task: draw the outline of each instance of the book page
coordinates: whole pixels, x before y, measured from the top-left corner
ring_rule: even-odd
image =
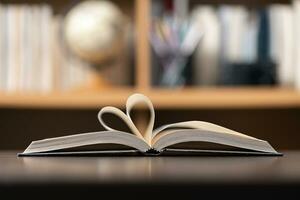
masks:
[[[114,129],[107,125],[103,119],[103,115],[109,113],[107,114],[112,114],[118,117],[128,126],[132,133],[138,137],[139,138],[143,140],[145,139],[136,127],[132,121],[130,117],[129,117],[119,109],[111,106],[106,106],[99,111],[98,115],[98,119],[101,124],[106,130],[111,131],[119,131],[115,129]]]
[[[219,132],[210,131],[197,129],[180,129],[174,130],[165,131],[155,137],[151,146],[158,151],[162,151],[166,147],[176,144],[192,142],[206,142],[213,143],[246,149],[251,150],[272,153],[277,153],[269,143],[265,141],[254,138],[248,137],[244,137],[241,135],[237,135]]]
[[[170,124],[165,125],[158,128],[153,131],[152,139],[159,135],[162,131],[169,129],[173,129],[175,128],[180,129],[184,128],[185,129],[196,129],[210,131],[224,133],[238,136],[248,138],[256,139],[256,138],[246,135],[230,129],[211,123],[202,121],[188,121],[184,122],[181,122]]]
[[[103,114],[108,113],[115,115],[125,122],[133,134],[134,134],[139,138],[143,140],[150,146],[151,144],[153,127],[154,125],[154,121],[155,115],[153,105],[149,98],[141,94],[133,94],[127,99],[126,106],[126,114],[119,109],[114,107],[109,106],[102,108],[98,114],[98,118],[103,127],[107,130],[112,131],[118,131],[108,126],[103,119]],[[132,120],[130,113],[134,106],[135,106],[140,103],[145,104],[149,110],[150,112],[150,118],[145,133],[142,134],[135,125]]]
[[[151,145],[152,135],[154,125],[155,115],[154,108],[152,103],[150,99],[144,95],[140,94],[132,94],[128,99],[126,103],[126,113],[131,122],[132,122],[130,115],[130,113],[133,107],[138,104],[141,103],[146,105],[150,112],[150,116],[148,124],[144,134],[143,133],[143,137],[148,144]]]
[[[252,150],[268,152],[277,152],[265,141],[231,130],[224,127],[207,122],[201,121],[188,121],[186,122],[182,122],[171,124],[165,125],[153,131],[152,140],[152,147],[160,151],[164,148],[168,146],[180,143],[189,142],[208,142],[231,146],[241,148]]]
[[[46,139],[43,140],[33,141],[23,153],[24,154],[40,153],[44,152],[48,152],[66,149],[87,146],[87,145],[104,144],[118,144],[123,145],[137,149],[142,152],[146,152],[150,148],[148,144],[134,135],[129,133],[117,131],[101,131],[99,132],[92,132],[66,136]]]

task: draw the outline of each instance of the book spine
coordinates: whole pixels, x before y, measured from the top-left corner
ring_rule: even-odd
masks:
[[[60,70],[62,63],[62,54],[59,41],[59,22],[58,17],[52,17],[51,22],[51,27],[52,35],[51,33],[52,39],[52,46],[51,44],[52,58],[50,58],[54,61],[52,62],[53,74],[53,90],[56,91],[60,90],[60,85],[61,83],[59,78],[60,76]]]
[[[293,86],[295,81],[294,73],[295,69],[294,62],[294,40],[296,39],[294,34],[295,30],[293,23],[294,18],[293,15],[293,10],[291,6],[287,5],[274,5],[269,8],[270,13],[271,37],[271,58],[278,64],[277,71],[279,83],[284,86]]]
[[[7,91],[8,77],[7,79],[8,71],[8,47],[9,43],[8,32],[8,10],[7,6],[3,6],[3,10],[2,14],[3,18],[2,19],[2,25],[3,29],[0,30],[4,30],[2,32],[2,42],[3,40],[2,47],[2,73],[0,74],[2,79],[2,87],[3,91]]]
[[[32,12],[33,10],[31,6],[27,6],[23,9],[25,9],[25,15],[24,19],[26,26],[25,24],[24,31],[24,50],[23,48],[25,55],[24,62],[23,67],[24,65],[21,82],[23,86],[24,90],[24,92],[28,92],[32,91],[31,82],[30,82],[33,77],[32,71],[33,69],[33,40],[34,32],[33,34],[34,29],[33,24],[33,14]]]
[[[18,85],[17,87],[17,82],[18,76],[17,78],[18,70],[18,56],[19,58],[18,39],[19,29],[18,8],[15,6],[9,5],[8,7],[8,11],[7,15],[8,23],[8,45],[8,66],[7,79],[8,77],[7,84],[7,91],[10,92],[16,92]]]
[[[294,56],[295,56],[294,61],[295,62],[294,66],[296,66],[294,78],[295,78],[295,85],[298,90],[300,90],[300,37],[299,39],[300,31],[300,22],[299,24],[300,16],[300,0],[295,0],[293,1],[294,13],[294,24],[293,24],[296,30],[295,31],[295,39],[294,43],[295,47]]]
[[[198,34],[203,33],[203,37],[200,42],[194,54],[194,79],[195,79],[194,83],[197,85],[213,85],[217,83],[217,79],[219,66],[220,44],[220,36],[219,38],[220,30],[220,24],[216,13],[212,7],[208,6],[199,6],[192,14],[194,27],[198,27]]]
[[[26,35],[25,33],[27,28],[26,25],[26,6],[21,6],[20,9],[20,14],[19,39],[19,47],[20,51],[19,60],[19,76],[17,82],[18,80],[18,89],[20,92],[24,92],[25,90],[25,86],[24,81],[26,74],[25,76],[26,60],[26,56],[27,58],[26,52],[27,48],[26,47]]]
[[[4,58],[5,60],[4,49],[5,51],[4,43],[5,27],[5,7],[0,4],[0,38],[0,92],[4,90],[5,86],[4,79],[5,67],[5,63]]]
[[[52,15],[52,11],[50,6],[44,5],[41,8],[41,42],[40,46],[41,50],[41,63],[40,68],[41,68],[40,72],[41,82],[41,92],[50,92],[53,88],[53,75],[51,55],[52,51],[50,50],[52,41],[51,40],[51,29],[50,22]]]

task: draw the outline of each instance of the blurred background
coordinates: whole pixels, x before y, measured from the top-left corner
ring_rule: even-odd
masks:
[[[0,149],[23,149],[33,140],[85,132],[103,130],[97,119],[97,113],[101,107],[108,105],[124,108],[127,97],[134,92],[143,93],[151,98],[156,109],[156,126],[168,123],[190,120],[200,120],[212,122],[246,134],[266,140],[279,150],[300,149],[300,0],[241,0],[137,0],[89,1],[70,0],[66,1],[26,0],[1,0],[0,5]],[[133,114],[134,120],[140,129],[146,128],[148,112],[142,108],[138,108]],[[112,122],[117,129],[121,124],[113,118]]]

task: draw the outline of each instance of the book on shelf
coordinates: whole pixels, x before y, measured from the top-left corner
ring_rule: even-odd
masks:
[[[133,33],[129,23],[124,35],[120,49],[124,49],[121,55],[116,58],[114,62],[109,63],[105,63],[100,66],[95,66],[91,63],[82,59],[71,52],[66,44],[64,34],[64,26],[65,20],[63,15],[54,11],[50,4],[0,4],[0,92],[22,92],[20,93],[32,92],[45,93],[55,91],[64,91],[76,88],[88,87],[95,77],[103,78],[108,84],[117,85],[129,84],[130,80],[130,70],[127,57],[129,57],[129,39],[124,37]]]
[[[278,63],[277,71],[278,77],[279,82],[284,86],[293,86],[295,81],[294,73],[296,68],[294,61],[294,51],[295,51],[294,47],[295,39],[297,39],[294,34],[295,27],[294,26],[294,14],[293,7],[289,5],[273,5],[269,7],[270,19],[270,29],[271,33],[270,44],[271,57],[272,57],[274,61]]]
[[[107,131],[102,131],[71,135],[34,141],[26,148],[24,152],[18,155],[22,156],[65,155],[89,155],[93,154],[124,155],[180,155],[215,154],[242,155],[281,155],[266,141],[255,138],[208,122],[200,121],[187,121],[164,125],[154,130],[155,113],[153,105],[149,98],[141,94],[133,94],[127,99],[126,106],[126,114],[117,108],[109,106],[102,108],[98,114],[98,118],[101,124]],[[150,115],[148,125],[144,133],[140,132],[133,122],[130,115],[132,109],[139,104],[144,104],[149,109]],[[119,131],[110,126],[104,118],[104,114],[113,114],[122,120],[128,127],[130,132]]]
[[[294,35],[293,34],[295,40],[293,41],[294,46],[294,50],[295,52],[293,53],[294,57],[292,57],[296,60],[292,60],[295,62],[294,65],[296,69],[294,71],[293,69],[294,75],[294,81],[297,89],[300,90],[300,44],[300,40],[299,36],[300,32],[300,22],[299,24],[300,16],[300,0],[294,0],[293,3],[294,12],[294,16],[293,27],[295,28]]]
[[[191,19],[195,18],[197,23],[201,24],[199,31],[204,35],[194,55],[193,69],[194,73],[192,78],[195,85],[213,85],[220,84],[231,85],[233,81],[237,85],[247,84],[248,85],[255,85],[252,83],[265,84],[274,84],[273,81],[262,81],[261,77],[268,76],[272,76],[271,79],[283,86],[300,88],[299,79],[300,68],[298,62],[299,47],[298,30],[300,26],[299,21],[299,0],[294,0],[289,4],[284,4],[272,3],[263,7],[251,8],[241,5],[203,5],[195,6],[191,11]],[[249,82],[247,79],[240,81],[242,78],[231,71],[239,71],[247,77],[253,79]],[[249,69],[249,66],[254,66],[260,70]],[[252,75],[259,74],[259,76]]]
[[[204,33],[202,38],[195,52],[193,57],[194,65],[194,70],[193,68],[195,83],[197,85],[213,85],[217,84],[217,80],[219,71],[218,68],[219,68],[220,38],[220,24],[215,11],[213,7],[209,6],[200,6],[193,10],[192,19],[194,26],[197,24],[201,33]]]

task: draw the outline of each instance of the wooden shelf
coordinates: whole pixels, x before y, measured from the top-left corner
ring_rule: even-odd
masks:
[[[100,108],[104,106],[109,105],[118,107],[122,107],[127,98],[133,91],[129,89],[124,88],[120,89],[85,91],[77,91],[57,93],[43,94],[0,94],[0,107],[21,108],[74,108],[78,109],[95,108]]]
[[[153,89],[141,92],[150,97],[155,107],[159,109],[192,109],[196,108],[201,109],[246,108],[275,108],[296,107],[300,107],[300,93],[292,89],[284,88],[271,88],[266,87],[260,88],[243,88],[239,87],[237,88],[194,88],[178,90],[164,89]],[[121,88],[119,89],[88,91],[78,91],[62,93],[40,94],[0,94],[0,107],[21,108],[41,108],[45,109],[49,108],[94,109],[109,105],[124,108],[127,97],[138,90],[131,88]]]
[[[210,108],[256,108],[296,107],[300,107],[300,92],[293,89],[282,88],[262,87],[256,88],[252,87],[246,88],[242,87],[232,88],[221,87],[223,88],[206,88],[198,89],[194,88],[182,90],[173,91],[167,90],[163,90],[159,89],[152,93],[150,95],[153,102],[157,108],[173,108],[182,109],[199,108],[203,109]]]

